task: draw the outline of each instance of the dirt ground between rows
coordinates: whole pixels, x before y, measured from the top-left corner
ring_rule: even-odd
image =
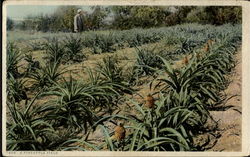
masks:
[[[227,95],[227,100],[221,104],[221,108],[215,111],[209,111],[214,120],[218,122],[218,128],[211,132],[203,134],[197,138],[200,145],[204,145],[205,151],[221,151],[225,152],[232,151],[241,151],[241,142],[242,134],[241,123],[242,117],[241,113],[242,105],[241,97],[242,67],[242,55],[240,51],[234,56],[237,61],[236,66],[228,78],[230,81],[230,83],[226,90],[222,92]],[[87,76],[83,67],[87,67],[91,68],[95,67],[95,63],[100,60],[105,56],[109,55],[113,55],[113,53],[109,54],[89,55],[87,60],[83,63],[75,64],[71,66],[62,67],[68,70],[72,70],[72,74],[76,73],[79,75],[75,78],[79,77],[83,79]],[[119,57],[119,59],[127,63],[129,62],[133,63],[135,59],[134,48],[128,48],[120,50],[115,54]],[[149,93],[155,92],[149,89],[149,81],[146,81],[141,85],[136,89],[138,89],[137,93],[144,97]],[[103,135],[101,130],[96,130],[95,132],[90,134],[89,139],[94,141],[98,143],[103,141],[101,140]],[[123,111],[133,113],[132,104],[121,106]],[[35,53],[35,60],[42,60],[41,50]],[[115,126],[111,123],[107,123],[108,128],[112,130]],[[140,102],[141,98],[137,95],[133,95],[134,99]],[[156,43],[152,44],[149,46],[154,46],[158,44]],[[153,78],[144,78],[147,80],[151,80]]]
[[[242,87],[241,89],[242,83],[242,55],[240,51],[235,55],[236,62],[236,66],[233,71],[232,74],[230,74],[229,78],[231,82],[230,83],[227,89],[224,91],[227,96],[227,101],[223,101],[222,107],[220,111],[210,111],[210,112],[212,116],[215,121],[218,121],[218,129],[213,133],[219,135],[217,139],[216,139],[214,143],[215,143],[212,147],[207,150],[212,151],[221,151],[225,152],[236,151],[241,151],[242,135],[242,101],[242,94],[241,96]]]
[[[217,126],[212,126],[216,128],[215,129],[206,133],[199,135],[195,139],[197,144],[201,146],[204,151],[221,151],[226,152],[241,151],[241,145],[242,131],[241,127],[242,121],[242,114],[241,116],[242,108],[241,94],[242,70],[242,55],[240,51],[235,55],[236,62],[236,66],[228,77],[230,83],[229,84],[226,90],[222,91],[226,96],[226,100],[221,104],[220,104],[218,108],[214,109],[214,111],[210,111],[212,118],[217,122]],[[140,86],[138,93],[144,96],[148,93],[153,92],[149,89],[149,85],[147,83]],[[94,132],[90,137],[95,139],[99,139],[103,136],[101,130],[97,130],[99,131]],[[114,126],[113,124],[107,124],[111,131]],[[133,98],[140,102],[140,99],[137,95]],[[133,112],[130,108],[130,113]]]

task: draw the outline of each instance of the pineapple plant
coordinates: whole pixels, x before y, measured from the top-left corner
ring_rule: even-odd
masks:
[[[14,78],[18,78],[20,75],[19,69],[20,65],[18,64],[23,58],[21,51],[17,48],[16,44],[12,42],[8,42],[10,43],[7,43],[7,78],[10,78],[11,76],[11,74]]]
[[[82,40],[79,36],[75,36],[71,35],[72,36],[67,36],[63,42],[64,42],[65,53],[64,55],[66,56],[64,56],[66,60],[65,60],[68,64],[70,61],[74,63],[76,62],[80,62],[82,61],[87,57],[81,52],[83,51],[81,51],[83,47]]]
[[[202,59],[202,54],[200,53],[196,53],[195,55],[198,60]]]

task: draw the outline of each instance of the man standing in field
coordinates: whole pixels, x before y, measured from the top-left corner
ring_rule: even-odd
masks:
[[[82,32],[83,30],[83,16],[82,15],[83,13],[81,9],[78,9],[77,11],[77,15],[75,15],[74,20],[74,31],[77,32]]]

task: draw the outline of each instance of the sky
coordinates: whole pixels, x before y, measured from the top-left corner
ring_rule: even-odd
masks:
[[[21,20],[28,16],[29,15],[49,14],[53,13],[59,6],[45,5],[8,5],[7,8],[7,17],[8,17],[14,20]],[[79,5],[79,8],[82,8],[87,11],[90,10],[89,7],[80,7]]]

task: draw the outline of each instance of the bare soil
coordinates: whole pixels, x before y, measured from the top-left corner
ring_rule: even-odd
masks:
[[[241,61],[242,55],[240,51],[235,55],[236,62],[236,66],[228,77],[230,82],[227,88],[223,91],[226,96],[226,99],[220,106],[216,111],[209,111],[212,117],[217,123],[216,129],[211,132],[202,134],[195,138],[196,144],[203,146],[205,150],[210,151],[221,151],[226,152],[237,151],[241,151],[242,127],[242,101],[241,97],[242,73],[242,59]]]
[[[205,133],[195,138],[196,143],[202,147],[207,151],[241,151],[241,145],[242,131],[241,126],[242,114],[241,116],[242,108],[241,94],[242,76],[242,71],[241,52],[239,51],[235,56],[237,62],[236,66],[232,72],[228,77],[230,81],[229,85],[226,90],[223,91],[227,98],[216,111],[210,111],[210,113],[213,118],[218,124],[216,127],[216,129],[208,133]],[[96,66],[96,62],[101,61],[102,58],[108,55],[115,55],[112,53],[106,53],[104,54],[87,55],[87,60],[82,63],[77,63],[70,65],[65,65],[60,68],[66,68],[66,70],[72,71],[72,76],[73,74],[76,79],[80,78],[84,80],[87,79],[85,67],[92,69]],[[143,83],[137,86],[138,92],[131,97],[135,100],[143,104],[143,99],[147,94],[151,94],[155,92],[154,90],[149,88],[149,83],[154,78],[150,77],[146,77],[140,79]],[[115,54],[121,60],[121,64],[125,66],[130,66],[134,64],[136,58],[134,48],[127,48],[118,50]],[[93,140],[93,141],[98,143],[102,142],[103,135],[102,130],[98,129],[89,135],[89,140]],[[135,115],[136,114],[133,108],[133,104],[129,103],[120,106],[118,110],[124,113],[128,112]],[[40,51],[35,51],[37,52],[33,52],[35,59],[41,61],[44,54]],[[112,129],[116,126],[108,121],[107,125],[110,130],[114,130]],[[182,65],[180,61],[175,63],[176,68]],[[160,47],[158,43],[150,44],[148,46],[152,47],[156,45]],[[43,99],[38,102],[45,102],[48,101]]]
[[[241,137],[242,139],[241,124],[242,117],[241,113],[242,111],[241,92],[242,68],[241,55],[240,51],[234,56],[237,62],[235,67],[229,76],[226,77],[229,79],[229,85],[222,93],[226,95],[226,100],[222,102],[216,110],[210,111],[211,117],[212,115],[213,120],[217,122],[217,126],[212,121],[209,127],[213,129],[194,138],[195,143],[201,147],[205,151],[221,151],[225,152],[236,151],[241,151]],[[150,93],[151,94],[155,92],[154,90],[149,88],[149,83],[154,79],[151,77],[140,78],[140,81],[144,82],[136,87],[138,91],[132,96],[135,101],[142,103],[145,96]],[[124,113],[137,114],[133,109],[133,105],[130,101],[127,105],[123,104],[115,112],[119,110],[120,114]],[[98,143],[102,142],[103,134],[101,129],[97,129],[97,130],[89,135],[89,140],[91,140]],[[109,122],[108,121],[106,125],[110,130],[114,130],[115,125]],[[98,59],[104,56],[98,56],[97,58],[93,59],[93,61]],[[129,57],[133,60],[130,53]]]

